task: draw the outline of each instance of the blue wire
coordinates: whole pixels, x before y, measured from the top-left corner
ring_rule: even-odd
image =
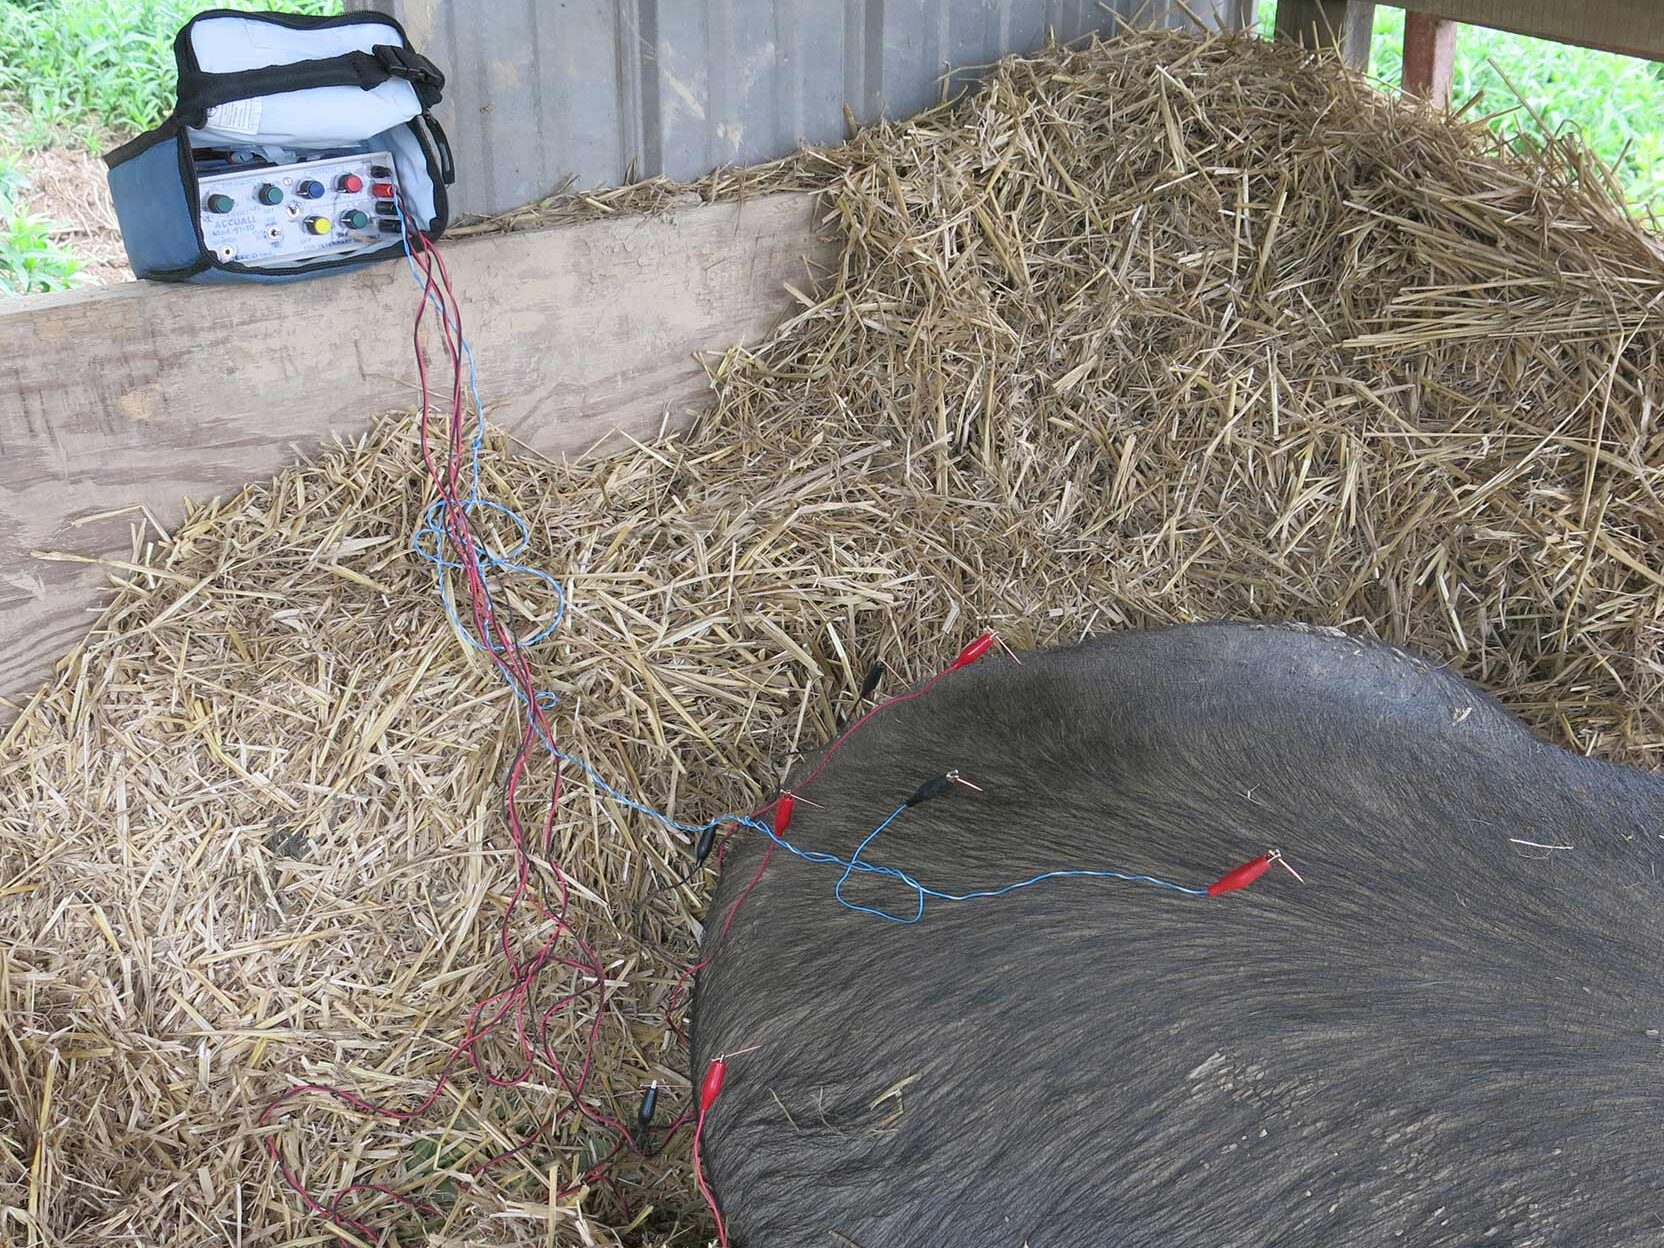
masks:
[[[897,872],[897,876],[912,884],[915,889],[917,908],[912,918],[905,918],[879,908],[852,903],[844,895],[844,887],[858,867],[865,866],[861,861],[861,854],[876,837],[898,818],[906,806],[898,808],[864,838],[847,863],[834,889],[834,895],[841,905],[850,910],[870,914],[889,921],[906,924],[915,924],[923,918],[926,891],[903,873]]]
[[[1184,895],[1205,896],[1208,892],[1151,876],[1109,870],[1067,869],[1049,871],[1001,887],[954,894],[927,887],[905,871],[862,859],[863,852],[908,809],[904,803],[864,837],[848,860],[824,851],[806,850],[781,836],[769,823],[738,813],[723,814],[699,824],[683,823],[624,794],[605,780],[588,761],[559,749],[536,721],[535,710],[551,711],[560,700],[551,690],[535,690],[529,695],[519,682],[504,677],[512,692],[533,722],[534,730],[554,759],[579,767],[592,785],[614,802],[694,839],[719,826],[731,824],[761,833],[782,849],[811,864],[842,866],[833,894],[843,908],[907,926],[922,921],[927,898],[951,903],[997,897],[1053,879],[1075,877],[1102,878],[1149,884]],[[566,617],[567,595],[563,584],[547,570],[517,561],[531,546],[531,528],[526,519],[507,505],[480,496],[480,461],[484,440],[483,404],[480,399],[475,357],[454,310],[447,310],[436,289],[430,290],[415,262],[403,212],[399,213],[400,237],[411,278],[424,290],[426,298],[457,336],[468,370],[468,385],[477,418],[470,446],[469,490],[459,504],[470,519],[476,511],[492,512],[507,519],[518,531],[518,539],[507,552],[494,552],[477,537],[469,537],[483,578],[492,573],[521,573],[543,581],[555,594],[558,607],[550,620],[518,643],[528,649],[551,637]],[[499,655],[504,649],[490,637],[479,638],[465,625],[458,610],[448,573],[463,568],[462,560],[445,557],[445,545],[452,540],[445,526],[446,499],[430,504],[412,535],[411,549],[434,568],[436,588],[450,622],[461,637],[474,649]],[[844,887],[856,873],[894,879],[913,891],[917,905],[911,917],[847,900]]]
[[[1052,870],[999,887],[960,893],[951,893],[926,886],[904,870],[863,860],[862,854],[880,834],[890,827],[908,807],[904,804],[893,811],[863,839],[848,860],[826,852],[804,850],[778,834],[773,828],[759,821],[744,819],[746,825],[764,833],[778,846],[808,862],[841,865],[844,869],[834,889],[835,898],[847,909],[872,915],[899,924],[916,924],[923,918],[927,898],[948,902],[960,902],[1001,896],[1057,878],[1100,878],[1147,884],[1188,896],[1208,896],[1206,888],[1194,888],[1156,877],[1113,870],[1076,868]],[[853,903],[844,896],[844,886],[856,872],[895,879],[914,892],[917,906],[911,917],[874,907]]]
[[[399,213],[400,238],[410,276],[448,326],[455,330],[468,368],[468,384],[477,417],[470,445],[469,490],[461,505],[470,516],[475,509],[491,511],[507,518],[518,531],[518,539],[508,551],[497,554],[476,537],[470,537],[482,574],[505,571],[526,573],[543,580],[557,595],[558,608],[552,619],[518,643],[526,649],[550,637],[565,619],[567,596],[563,585],[548,571],[516,561],[531,544],[531,527],[524,517],[504,504],[480,496],[480,460],[484,439],[483,405],[479,394],[475,356],[454,311],[446,309],[437,290],[430,290],[413,257],[405,214]],[[501,653],[502,647],[490,638],[481,639],[471,632],[460,617],[447,571],[462,569],[462,561],[444,556],[445,544],[453,540],[444,526],[445,499],[431,503],[411,538],[413,552],[434,567],[437,590],[454,627],[470,646],[483,652]],[[720,815],[702,824],[686,824],[632,799],[611,785],[585,760],[560,750],[534,719],[534,731],[554,758],[579,767],[593,786],[619,804],[658,821],[662,825],[695,838],[728,822],[759,828],[766,826],[743,815]],[[552,690],[536,690],[529,696],[517,681],[506,680],[523,709],[549,711],[560,701]]]
[[[484,439],[483,404],[479,395],[477,363],[470,343],[460,330],[460,320],[455,311],[446,309],[436,289],[430,289],[418,269],[411,249],[405,214],[398,215],[401,242],[409,273],[448,327],[455,329],[468,370],[468,385],[477,418],[470,446],[469,489],[460,505],[470,521],[477,510],[494,512],[509,519],[518,530],[520,539],[507,552],[495,553],[477,539],[471,539],[481,572],[520,573],[542,581],[556,596],[557,606],[552,619],[518,643],[523,647],[535,646],[553,635],[565,617],[567,598],[564,586],[548,571],[516,560],[531,546],[530,524],[512,508],[480,496],[480,462]],[[443,553],[445,542],[449,540],[444,521],[449,502],[440,498],[428,507],[410,542],[415,553],[434,567],[437,590],[454,629],[473,649],[498,653],[503,649],[493,638],[478,638],[462,621],[446,571],[462,568],[461,560],[447,559]]]

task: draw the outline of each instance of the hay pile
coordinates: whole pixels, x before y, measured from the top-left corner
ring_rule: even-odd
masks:
[[[540,660],[567,746],[661,809],[700,818],[762,797],[797,743],[823,735],[877,656],[907,678],[929,671],[986,623],[1025,646],[1066,642],[1088,632],[1217,616],[1291,617],[1369,632],[1442,656],[1567,746],[1650,765],[1663,747],[1659,542],[1664,535],[1664,248],[1631,225],[1600,172],[1572,149],[1496,157],[1483,130],[1420,113],[1281,46],[1154,34],[1004,65],[966,107],[790,162],[768,178],[822,183],[847,248],[824,297],[760,349],[721,361],[714,405],[687,437],[577,468],[489,454],[488,487],[532,520],[537,560],[567,577],[573,614]],[[475,999],[503,983],[494,932],[511,872],[495,796],[512,731],[510,695],[450,631],[406,542],[423,498],[408,418],[188,520],[4,740],[0,762],[0,1238],[23,1244],[318,1244],[327,1238],[273,1179],[253,1120],[292,1079],[320,1077],[396,1102],[420,1096]],[[465,1076],[422,1122],[394,1127],[322,1102],[283,1120],[284,1149],[319,1187],[374,1180],[438,1200],[443,1218],[399,1223],[400,1243],[701,1243],[706,1232],[682,1141],[616,1173],[629,1213],[602,1187],[551,1212],[550,1195],[612,1141],[571,1127],[474,1183],[467,1170],[552,1113],[557,1095],[497,1090]],[[575,785],[558,831],[582,930],[605,954],[613,981],[598,1083],[622,1117],[652,1076],[681,1104],[685,1057],[662,1020],[671,980],[694,950],[704,882],[656,898],[637,940],[634,903],[680,871],[684,846]],[[359,1215],[390,1226],[397,1211],[372,1199]]]

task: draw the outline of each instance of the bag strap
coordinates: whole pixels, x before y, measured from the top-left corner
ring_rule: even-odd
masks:
[[[209,108],[242,99],[331,86],[358,86],[368,92],[394,78],[411,82],[423,111],[429,110],[440,101],[446,77],[429,59],[406,47],[381,43],[368,52],[357,50],[337,56],[223,73],[200,73],[192,75],[190,88],[181,90],[176,110],[181,116],[202,118]]]
[[[420,120],[425,126],[439,162],[440,181],[447,186],[453,185],[455,181],[455,170],[454,159],[447,135],[431,112],[424,111],[420,116]]]

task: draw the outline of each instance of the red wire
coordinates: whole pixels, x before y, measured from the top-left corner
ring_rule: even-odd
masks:
[[[423,291],[412,331],[420,389],[419,446],[425,469],[440,502],[443,531],[464,579],[473,626],[490,660],[527,708],[522,734],[504,781],[503,806],[515,860],[515,883],[502,912],[498,941],[511,982],[480,1001],[470,1010],[463,1038],[453,1046],[427,1094],[412,1107],[398,1111],[336,1086],[314,1083],[292,1085],[268,1104],[257,1121],[268,1126],[285,1105],[305,1095],[327,1095],[365,1114],[404,1123],[426,1113],[442,1096],[462,1058],[488,1085],[510,1089],[528,1082],[542,1060],[570,1102],[547,1125],[551,1132],[572,1112],[620,1136],[612,1150],[558,1196],[568,1195],[594,1182],[624,1149],[641,1152],[625,1125],[585,1101],[607,1003],[605,964],[569,920],[571,894],[568,878],[552,854],[563,776],[557,765],[543,823],[541,850],[557,889],[559,900],[552,911],[534,884],[535,861],[520,814],[519,797],[531,756],[541,740],[554,747],[554,730],[538,700],[531,660],[510,628],[498,615],[460,485],[461,468],[467,453],[462,320],[443,255],[411,224],[411,258],[422,276]],[[372,1192],[411,1210],[438,1216],[438,1208],[378,1183],[355,1183],[320,1201],[281,1157],[276,1134],[268,1134],[263,1143],[282,1177],[310,1212],[372,1240],[379,1237],[367,1224],[342,1210],[344,1200]],[[452,370],[445,462],[439,463],[430,435],[432,392],[421,332],[430,306],[439,313],[439,336]],[[574,1078],[555,1055],[549,1032],[552,1018],[594,991],[594,1013],[585,1037],[581,1064]],[[754,890],[775,851],[771,841],[748,884],[728,910],[709,955],[682,972],[672,990],[669,1013],[672,1030],[686,1040],[674,1017],[685,982],[715,959],[741,907]],[[926,694],[953,668],[949,667],[912,692],[881,702],[840,732],[799,787],[814,782],[853,733],[883,711]],[[510,1022],[520,1069],[506,1077],[486,1069],[480,1046]],[[583,983],[534,1012],[533,999],[540,975],[551,966],[572,970]],[[552,930],[528,956],[518,954],[513,933],[517,916],[527,904]],[[721,1243],[727,1244],[725,1226],[700,1170],[699,1146],[705,1115],[701,1109],[694,1131],[695,1176],[716,1217]],[[475,1177],[533,1144],[547,1129],[539,1125],[518,1144],[472,1169]],[[667,1129],[666,1141],[694,1117],[691,1106]],[[577,958],[556,953],[564,937],[577,946]],[[778,799],[755,813],[760,818],[778,805]],[[624,1204],[615,1182],[604,1179],[613,1194]]]
[[[552,1130],[572,1111],[620,1135],[613,1151],[586,1172],[580,1187],[589,1182],[626,1147],[637,1148],[620,1122],[588,1104],[584,1098],[605,1013],[606,977],[604,964],[569,921],[570,889],[566,875],[551,856],[563,778],[557,768],[544,821],[541,847],[559,894],[553,911],[533,886],[535,865],[519,810],[519,794],[532,753],[541,739],[554,743],[553,729],[537,698],[530,660],[507,624],[497,615],[460,486],[466,416],[461,321],[444,258],[420,232],[412,230],[413,258],[423,277],[422,301],[412,329],[421,391],[420,446],[424,466],[442,503],[443,529],[465,580],[473,623],[490,659],[521,696],[529,712],[505,782],[504,809],[516,860],[515,885],[503,909],[498,942],[511,977],[509,985],[478,1002],[470,1012],[463,1037],[451,1050],[427,1094],[412,1107],[399,1111],[338,1087],[319,1083],[294,1084],[266,1106],[258,1121],[267,1126],[287,1103],[308,1094],[328,1095],[359,1111],[394,1122],[406,1122],[430,1110],[450,1083],[456,1064],[465,1057],[481,1079],[498,1088],[521,1085],[535,1073],[540,1058],[548,1065],[571,1103],[548,1124]],[[372,1240],[378,1236],[367,1224],[342,1209],[351,1196],[372,1192],[418,1212],[438,1214],[436,1207],[375,1182],[353,1184],[321,1202],[280,1156],[276,1134],[266,1136],[265,1145],[281,1176],[310,1212]],[[422,326],[431,305],[440,313],[440,337],[452,369],[446,463],[439,464],[430,437],[432,394],[427,361],[422,351]],[[556,1057],[548,1032],[551,1018],[560,1010],[572,1006],[594,991],[594,1016],[585,1036],[583,1062],[574,1079]],[[486,1069],[480,1045],[509,1021],[521,1069],[506,1077]],[[567,968],[590,980],[531,1015],[537,979],[551,965]],[[528,957],[517,954],[513,934],[518,913],[526,903],[553,929]],[[546,1129],[538,1126],[520,1144],[473,1169],[476,1176],[528,1146]],[[564,936],[577,945],[577,958],[556,953]],[[672,1133],[685,1123],[686,1115],[671,1126]]]
[[[704,1174],[701,1157],[701,1144],[707,1111],[703,1106],[699,1111],[692,1143],[692,1157],[697,1185],[712,1213],[717,1229],[719,1242],[722,1248],[728,1248],[728,1239],[725,1223],[717,1202]]]
[[[688,1038],[676,1021],[675,1015],[685,984],[699,971],[703,969],[713,961],[728,933],[740,907],[750,895],[758,883],[776,848],[774,842],[770,841],[753,875],[729,910],[709,953],[702,959],[686,968],[679,974],[673,986],[666,1017],[673,1031],[682,1042],[687,1043]]]

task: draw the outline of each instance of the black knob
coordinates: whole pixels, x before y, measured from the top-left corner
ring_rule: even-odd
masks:
[[[256,199],[262,204],[268,206],[275,206],[282,203],[284,198],[284,192],[280,187],[274,184],[267,183],[260,186],[256,192]]]

